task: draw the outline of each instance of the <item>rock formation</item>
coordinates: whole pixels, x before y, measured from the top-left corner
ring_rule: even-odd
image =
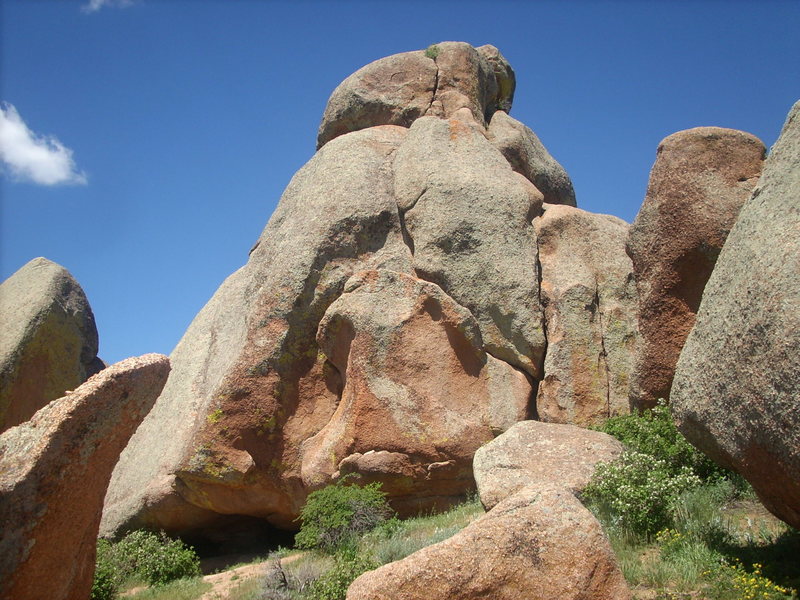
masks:
[[[245,266],[227,279],[192,324],[171,357],[173,370],[161,396],[121,457],[108,492],[102,527],[104,535],[143,525],[181,534],[215,524],[222,515],[242,515],[291,529],[308,493],[347,473],[357,473],[363,481],[380,481],[401,514],[444,507],[473,487],[472,458],[476,449],[520,420],[534,417],[537,384],[546,374],[546,321],[541,299],[538,237],[532,221],[541,215],[543,198],[574,204],[572,183],[531,131],[508,116],[514,91],[514,71],[495,47],[446,42],[422,51],[400,54],[371,63],[346,79],[332,94],[320,125],[317,153],[293,178]],[[588,310],[555,331],[596,353],[610,334]],[[581,407],[558,417],[586,421],[617,410],[606,380],[581,399]],[[610,297],[630,291],[617,279],[617,269],[600,288],[603,319],[628,300]],[[610,218],[581,216],[589,228],[622,231],[622,225]],[[600,276],[587,265],[584,276],[595,299]],[[624,388],[624,361],[607,360]],[[559,309],[561,286],[553,284],[552,306]],[[590,264],[588,243],[573,242]],[[607,244],[626,262],[619,243]],[[592,331],[563,333],[572,325]]]
[[[758,138],[743,132],[713,127],[702,127],[675,133],[661,142],[651,174],[646,198],[631,229],[627,247],[632,260],[639,296],[639,325],[640,343],[636,356],[631,392],[631,403],[638,408],[653,407],[659,398],[669,398],[675,368],[681,349],[692,326],[704,289],[721,249],[742,205],[751,193],[761,172],[765,150]]]
[[[622,453],[622,446],[617,440],[607,434],[570,425],[545,423],[534,421],[524,421],[515,424],[501,435],[482,447],[475,453],[473,471],[482,505],[488,510],[525,487],[534,487],[538,489],[562,487],[575,494],[580,493],[589,482],[598,463],[611,461]]]
[[[121,451],[161,391],[169,373],[169,360],[164,356],[152,354],[126,360],[107,368],[73,391],[42,408],[28,421],[0,434],[0,522],[3,534],[0,540],[0,600],[70,600],[89,597],[94,570],[96,541],[104,497],[111,473]]]
[[[584,425],[596,424],[610,417],[629,413],[629,386],[637,334],[638,302],[630,260],[624,252],[629,225],[616,217],[594,214],[567,206],[545,205],[545,212],[534,220],[537,235],[541,273],[541,301],[544,308],[548,346],[544,366],[545,375],[539,386],[536,405],[539,420]]]
[[[526,488],[503,501],[486,514],[449,539],[416,552],[405,558],[361,575],[349,588],[346,600],[429,600],[433,598],[467,600],[490,598],[497,600],[547,600],[555,598],[562,600],[629,600],[631,596],[610,545],[597,520],[567,489]]]
[[[750,481],[767,509],[794,527],[800,527],[800,335],[800,202],[800,101],[793,106],[779,138],[766,161],[764,171],[751,197],[743,206],[707,284],[694,327],[685,344],[678,363],[671,398],[672,410],[679,428],[691,442],[721,464],[738,471]]]
[[[98,336],[92,311],[81,287],[66,269],[44,258],[37,258],[30,261],[0,285],[0,416],[0,432],[31,418],[35,412],[52,400],[75,388],[105,366],[97,356]]]

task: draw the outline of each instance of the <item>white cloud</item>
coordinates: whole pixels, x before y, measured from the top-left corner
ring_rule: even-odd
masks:
[[[93,13],[104,7],[125,7],[133,4],[135,0],[90,0],[87,4],[81,6],[81,10],[85,13]]]
[[[0,159],[4,171],[8,171],[14,179],[45,185],[70,184],[87,184],[86,174],[78,171],[72,156],[72,151],[59,142],[55,137],[38,135],[29,129],[13,105],[5,103],[0,105]]]

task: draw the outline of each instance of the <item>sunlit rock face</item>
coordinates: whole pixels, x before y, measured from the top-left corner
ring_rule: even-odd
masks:
[[[543,199],[574,205],[571,181],[530,130],[508,116],[514,94],[515,72],[496,48],[446,41],[428,49],[384,58],[357,71],[333,92],[320,127],[317,153],[292,179],[245,266],[229,277],[193,322],[171,357],[173,369],[163,393],[123,454],[107,493],[102,530],[105,535],[143,525],[181,534],[212,526],[227,514],[254,517],[291,529],[309,492],[349,474],[381,483],[401,515],[448,506],[474,487],[472,460],[475,450],[521,420],[535,418],[537,388],[547,374],[547,314],[542,304],[542,251],[534,220],[542,215]],[[603,406],[585,409],[591,414],[607,411],[608,397],[601,396]],[[603,216],[599,222],[617,230],[623,226]]]

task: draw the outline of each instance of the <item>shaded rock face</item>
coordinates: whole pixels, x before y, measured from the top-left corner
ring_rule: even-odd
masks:
[[[447,42],[438,44],[434,59],[420,51],[380,60],[355,73],[333,92],[321,126],[318,152],[293,178],[245,266],[227,279],[192,324],[172,355],[173,371],[158,402],[123,453],[109,487],[101,530],[106,535],[145,525],[183,534],[218,524],[225,514],[262,518],[279,527],[292,528],[308,493],[346,473],[358,473],[363,481],[381,481],[402,514],[443,507],[474,487],[470,461],[476,448],[531,413],[538,380],[542,379],[546,343],[540,298],[537,236],[532,220],[541,213],[543,194],[486,138],[486,124],[511,105],[515,73],[496,48]]]
[[[639,321],[640,343],[637,354],[631,391],[631,403],[638,408],[653,407],[659,398],[669,398],[675,366],[682,347],[691,328],[706,284],[722,247],[742,205],[751,193],[761,172],[765,151],[763,144],[752,135],[738,131],[713,127],[703,127],[679,132],[668,137],[659,145],[657,158],[652,170],[646,198],[630,231],[627,250],[632,260],[638,289],[640,308]]]
[[[541,300],[544,308],[548,346],[544,366],[545,376],[538,388],[537,409],[539,418],[544,421],[585,425],[596,424],[610,417],[629,412],[629,391],[637,334],[638,303],[630,258],[624,252],[629,225],[616,217],[592,214],[573,207],[547,205],[544,214],[534,220],[537,235],[541,273]]]
[[[405,558],[361,575],[348,589],[347,600],[429,600],[433,599],[474,600],[489,598],[500,600],[516,600],[520,598],[535,600],[563,599],[628,600],[631,596],[609,543],[593,515],[567,490],[526,488],[502,502],[489,512],[449,539],[416,552]]]
[[[793,106],[779,138],[766,161],[764,171],[751,197],[744,204],[707,284],[695,324],[679,358],[671,398],[672,411],[681,432],[694,444],[718,462],[736,470],[749,480],[767,509],[792,526],[800,528],[800,354],[800,238],[800,101]]]
[[[69,600],[89,597],[94,570],[96,541],[105,490],[119,454],[160,393],[169,373],[169,361],[166,356],[151,354],[129,359],[107,368],[73,391],[42,408],[28,421],[0,435],[0,518],[3,534],[0,544],[0,597],[4,600]]]
[[[30,419],[36,411],[52,400],[75,388],[104,366],[97,356],[98,336],[93,314],[85,295],[79,284],[66,269],[44,258],[37,258],[30,261],[0,285],[0,416],[0,432]]]
[[[472,456],[478,447],[526,416],[533,389],[525,374],[483,352],[478,324],[472,314],[444,293],[439,286],[393,271],[366,271],[350,279],[343,294],[329,307],[318,329],[319,346],[343,377],[344,385],[340,403],[326,427],[304,443],[303,478],[310,489],[331,482],[338,471],[361,474],[364,481],[380,481],[401,514],[412,514],[450,504],[472,485]],[[330,459],[345,456],[338,465]]]
[[[553,487],[563,487],[575,494],[580,493],[589,482],[598,463],[611,461],[622,453],[622,445],[616,439],[604,433],[581,428],[573,425],[544,423],[535,421],[524,421],[515,424],[504,433],[479,449],[475,454],[473,470],[481,502],[487,510],[526,487],[544,488]]]

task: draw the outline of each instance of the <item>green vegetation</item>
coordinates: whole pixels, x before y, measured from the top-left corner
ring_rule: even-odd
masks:
[[[425,56],[435,60],[438,56],[440,51],[439,47],[435,44],[428,47],[425,51]]]
[[[150,587],[126,597],[130,600],[195,600],[207,592],[212,588],[211,584],[203,581],[202,577],[195,577],[191,578],[183,578],[160,586]]]
[[[234,594],[231,599],[241,600],[340,600],[345,598],[346,590],[355,578],[366,571],[402,558],[424,547],[444,540],[456,533],[484,512],[478,500],[472,499],[446,512],[402,521],[392,517],[385,519],[366,533],[350,536],[347,543],[339,545],[332,553],[317,546],[304,554],[290,556],[281,561],[275,559],[264,582],[261,596],[251,596],[249,591],[241,596]],[[352,490],[341,492],[357,486],[334,485],[319,491],[338,496],[359,493]],[[368,493],[373,497],[376,487]]]
[[[671,420],[667,406],[662,402],[654,409],[645,413],[612,418],[599,429],[617,437],[625,447],[622,457],[598,468],[593,479],[584,491],[583,499],[601,521],[617,554],[623,573],[635,591],[656,590],[658,600],[674,600],[701,597],[711,600],[784,600],[798,597],[795,590],[800,584],[800,568],[795,559],[800,549],[800,535],[766,513],[742,478],[713,464],[682,437]]]
[[[141,530],[132,532],[114,544],[106,540],[98,540],[96,566],[91,596],[91,600],[107,600],[116,598],[119,590],[139,584],[154,586],[162,586],[173,581],[183,578],[200,576],[199,559],[192,548],[185,546],[181,541],[168,538],[163,532],[159,534]]]
[[[303,549],[317,548],[325,552],[333,553],[345,546],[352,545],[359,536],[373,529],[391,517],[393,513],[386,501],[386,495],[380,489],[380,484],[374,483],[363,487],[348,484],[347,477],[341,479],[335,484],[310,494],[300,516],[301,528],[295,539],[297,547]]]

